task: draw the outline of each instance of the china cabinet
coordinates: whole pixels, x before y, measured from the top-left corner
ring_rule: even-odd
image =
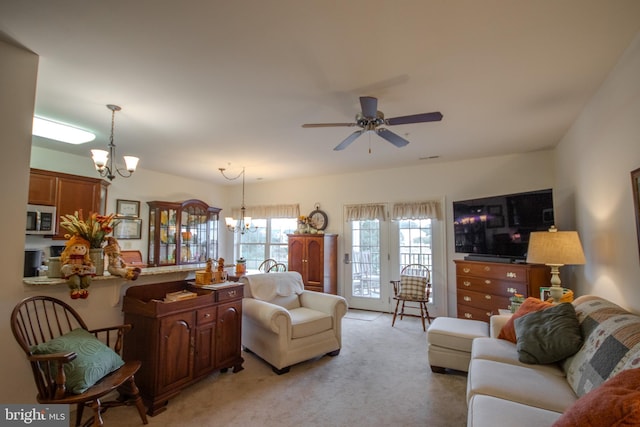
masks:
[[[148,267],[189,264],[206,262],[208,258],[217,259],[218,255],[218,221],[220,209],[215,207],[211,207],[199,200],[192,199],[182,202],[174,202],[154,201],[148,202],[149,212]]]
[[[333,294],[337,294],[337,234],[288,234],[288,267],[289,271],[298,271],[302,276],[305,289],[308,290]]]

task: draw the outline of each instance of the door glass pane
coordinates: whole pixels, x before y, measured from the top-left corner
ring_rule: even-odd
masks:
[[[367,220],[363,221],[351,221],[352,233],[352,260],[351,264],[352,270],[352,296],[380,299],[380,226],[378,220]]]
[[[399,231],[399,250],[400,270],[410,264],[421,264],[427,266],[430,272],[433,272],[432,241],[432,228],[430,219],[424,219],[420,220],[402,220],[398,221]]]

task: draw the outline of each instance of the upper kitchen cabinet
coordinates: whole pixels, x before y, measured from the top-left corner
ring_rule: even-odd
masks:
[[[218,259],[218,223],[220,208],[212,207],[199,200],[192,199],[182,202],[174,202],[154,201],[148,202],[149,212],[148,267],[160,266],[202,263],[209,259]]]
[[[68,232],[59,226],[60,216],[74,213],[81,210],[84,215],[94,212],[104,215],[106,209],[107,191],[109,183],[101,179],[61,173],[37,169],[31,169],[30,175],[28,203],[36,205],[47,205],[56,207],[56,224],[53,239],[63,239]]]

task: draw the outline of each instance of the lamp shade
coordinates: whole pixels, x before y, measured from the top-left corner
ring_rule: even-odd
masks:
[[[539,232],[532,232],[530,235],[527,258],[526,262],[531,263],[551,265],[582,265],[586,262],[579,236],[576,231],[553,231],[555,228],[549,231]]]

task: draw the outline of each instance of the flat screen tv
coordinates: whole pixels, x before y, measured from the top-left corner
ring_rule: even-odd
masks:
[[[529,236],[532,231],[544,231],[554,224],[554,217],[552,189],[543,190],[480,198],[471,200],[454,201],[453,206],[455,241],[455,252],[468,254],[467,259],[489,260],[501,262],[525,262],[529,240]]]

